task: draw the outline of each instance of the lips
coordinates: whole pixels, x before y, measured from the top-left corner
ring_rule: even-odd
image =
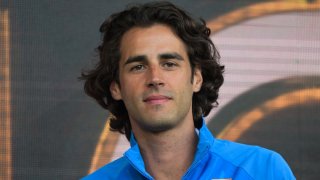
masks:
[[[143,101],[147,103],[154,104],[161,104],[166,102],[172,99],[171,97],[162,95],[151,95],[147,97],[143,100]]]

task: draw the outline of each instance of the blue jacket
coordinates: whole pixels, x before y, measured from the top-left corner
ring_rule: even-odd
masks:
[[[194,179],[201,180],[223,179],[246,180],[290,180],[295,178],[289,167],[283,158],[278,153],[256,146],[251,146],[214,138],[204,123],[204,124],[199,130],[199,142],[197,146],[197,150],[192,164],[184,175],[182,179]],[[82,180],[109,180],[118,179],[124,180],[153,179],[145,169],[144,162],[140,153],[138,144],[132,135],[130,142],[131,148],[125,152],[124,156],[108,164],[91,174],[83,178]]]

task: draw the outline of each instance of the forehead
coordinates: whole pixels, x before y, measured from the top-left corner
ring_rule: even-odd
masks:
[[[127,31],[122,37],[120,45],[121,59],[126,58],[132,55],[152,55],[152,53],[159,53],[176,51],[178,53],[182,53],[182,55],[187,55],[186,48],[184,43],[174,32],[169,26],[162,24],[156,24],[151,26],[145,27],[134,27]]]

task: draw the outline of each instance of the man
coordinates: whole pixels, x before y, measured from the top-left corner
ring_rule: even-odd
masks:
[[[85,85],[86,93],[97,100],[99,104],[110,111],[114,115],[110,120],[110,128],[125,134],[131,144],[131,148],[119,159],[105,166],[83,179],[87,180],[96,179],[216,179],[294,179],[292,172],[281,156],[274,152],[260,147],[244,145],[222,140],[215,139],[207,128],[203,119],[217,102],[218,91],[223,82],[223,67],[218,63],[219,55],[215,47],[209,38],[210,32],[203,21],[194,20],[185,12],[168,2],[154,2],[132,7],[118,13],[114,14],[103,23],[100,30],[103,35],[103,42],[98,48],[100,55],[100,60],[95,69],[81,75],[86,80]]]

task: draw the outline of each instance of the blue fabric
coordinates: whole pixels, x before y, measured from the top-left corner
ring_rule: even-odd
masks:
[[[184,175],[182,179],[202,179],[200,180],[223,179],[248,180],[290,180],[295,178],[289,167],[283,158],[277,153],[260,147],[241,144],[225,140],[215,139],[204,123],[204,124],[199,131],[199,141],[194,160],[192,164]],[[121,158],[108,164],[91,174],[83,178],[82,180],[96,180],[117,179],[126,180],[153,179],[148,173],[145,168],[143,160],[137,143],[132,135],[130,143],[132,147]]]

